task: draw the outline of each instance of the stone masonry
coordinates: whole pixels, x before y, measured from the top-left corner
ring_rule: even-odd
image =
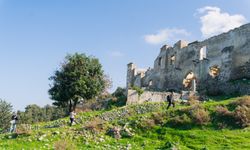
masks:
[[[128,64],[127,75],[127,88],[128,90],[135,86],[143,88],[149,91],[158,91],[162,92],[171,90],[180,91],[197,91],[201,93],[213,95],[224,94],[250,94],[250,24],[246,24],[227,32],[210,38],[200,42],[196,41],[191,43],[181,40],[175,43],[173,47],[167,45],[163,45],[157,58],[155,59],[153,68],[145,69],[138,69],[135,64],[131,63]]]

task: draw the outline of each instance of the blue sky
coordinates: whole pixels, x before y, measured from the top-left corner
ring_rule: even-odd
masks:
[[[15,109],[19,109],[23,110],[26,105],[31,104],[37,104],[41,106],[52,103],[49,97],[48,92],[50,82],[48,79],[60,65],[67,53],[77,52],[95,56],[101,60],[105,73],[111,77],[113,81],[113,90],[118,86],[124,87],[126,82],[126,67],[127,63],[132,62],[136,63],[138,67],[152,67],[154,59],[159,54],[159,49],[164,43],[171,45],[179,39],[185,39],[189,41],[200,40],[249,22],[250,18],[250,1],[244,0],[240,1],[230,0],[205,0],[201,1],[195,0],[191,1],[169,0],[94,0],[0,0],[0,98],[12,103]]]

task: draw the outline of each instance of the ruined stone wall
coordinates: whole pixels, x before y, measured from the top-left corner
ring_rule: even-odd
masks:
[[[134,76],[127,77],[127,81],[132,85],[135,85],[135,79],[137,83],[140,82],[139,87],[143,87],[147,89],[158,91],[167,91],[173,89],[178,91],[185,90],[195,90],[194,85],[197,85],[197,90],[200,92],[204,92],[212,94],[216,94],[216,92],[224,94],[238,93],[243,94],[250,94],[250,83],[241,81],[248,81],[250,78],[250,24],[247,24],[225,33],[210,38],[200,42],[196,41],[192,43],[188,43],[184,41],[179,41],[172,47],[165,45],[161,48],[160,52],[154,62],[154,68],[146,71],[144,76],[138,77],[135,73]]]
[[[137,92],[134,90],[128,90],[128,94],[127,105],[134,104],[139,104],[145,102],[161,102],[166,101],[166,97],[171,93],[169,92],[161,92],[145,91],[143,92],[142,95],[139,96]],[[179,100],[181,95],[177,93],[174,93],[174,98]]]

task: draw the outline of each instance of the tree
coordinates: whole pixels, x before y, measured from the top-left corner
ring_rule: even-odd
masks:
[[[122,97],[122,98],[126,97],[126,88],[118,87],[117,88],[113,94],[112,92],[112,96],[116,97],[120,97],[118,98]]]
[[[45,122],[54,120],[65,117],[66,116],[68,111],[62,108],[53,106],[47,105],[43,107],[38,106],[38,105],[33,104],[31,105],[27,105],[24,112],[20,111],[17,112],[19,117],[20,117],[19,122],[19,123],[24,124],[30,124],[40,122]]]
[[[20,118],[20,119],[25,120],[26,123],[34,123],[43,121],[43,116],[44,114],[42,108],[35,104],[30,104],[32,105],[29,105],[25,107],[25,111],[24,118],[21,118],[21,115]]]
[[[0,131],[3,130],[4,130],[8,129],[10,122],[13,108],[11,104],[1,99],[0,100]]]
[[[50,96],[51,94],[51,99],[55,101],[53,104],[58,106],[62,106],[64,107],[68,106],[70,111],[75,108],[79,100],[87,100],[93,98],[103,92],[105,88],[105,84],[104,75],[102,68],[102,66],[97,58],[91,56],[87,56],[84,54],[80,54],[76,53],[72,55],[67,55],[63,64],[62,64],[60,69],[55,72],[54,76],[50,77],[53,82],[49,91]]]
[[[117,88],[113,94],[112,92],[112,95],[116,100],[113,105],[118,106],[118,107],[126,105],[127,96],[126,95],[126,88],[118,87]]]

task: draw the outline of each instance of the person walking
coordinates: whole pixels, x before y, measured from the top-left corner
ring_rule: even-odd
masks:
[[[18,119],[17,113],[13,113],[13,115],[12,115],[10,123],[11,123],[10,130],[9,132],[11,133],[16,132],[16,126]]]
[[[70,126],[72,126],[74,122],[76,113],[75,112],[74,110],[70,112]]]
[[[175,107],[174,96],[173,97],[173,92],[171,92],[170,95],[167,96],[167,100],[168,104],[167,108],[168,110],[170,106],[173,105],[173,107]]]

